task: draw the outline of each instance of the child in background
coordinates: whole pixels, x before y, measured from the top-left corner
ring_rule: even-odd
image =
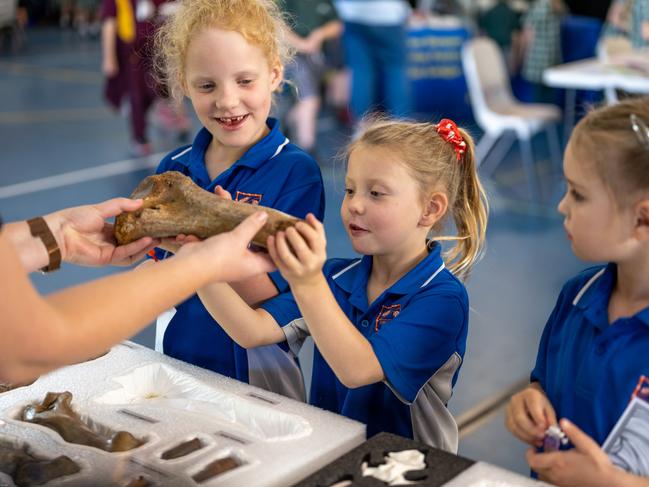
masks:
[[[609,264],[589,268],[565,285],[544,330],[530,386],[512,397],[507,412],[507,426],[514,435],[533,446],[541,446],[546,428],[557,424],[557,418],[565,418],[559,424],[576,448],[552,453],[537,453],[531,449],[527,455],[530,466],[544,478],[557,485],[649,485],[649,479],[642,479],[617,468],[600,447],[605,441],[632,398],[649,375],[649,167],[649,99],[627,101],[591,112],[576,126],[565,153],[564,174],[569,187],[559,206],[573,251],[581,259]],[[649,432],[646,424],[636,432],[646,442]],[[649,471],[634,471],[648,477]]]
[[[288,41],[297,53],[294,60],[286,76],[294,82],[297,90],[297,100],[290,110],[287,116],[291,133],[295,135],[298,145],[308,151],[312,152],[315,146],[317,129],[317,119],[321,104],[320,90],[324,79],[326,68],[323,47],[325,41],[339,37],[342,31],[342,24],[338,19],[333,5],[332,0],[281,0],[282,9],[293,21],[292,29],[288,35]]]
[[[324,226],[313,216],[267,241],[270,255],[290,285],[291,291],[263,304],[259,310],[249,307],[227,284],[208,286],[198,291],[214,305],[207,308],[238,343],[248,348],[285,341],[296,353],[308,334],[312,336],[316,346],[309,403],[366,423],[368,437],[383,430],[402,435],[451,451],[457,451],[459,430],[447,407],[465,351],[469,308],[466,290],[459,278],[465,277],[480,254],[484,241],[487,219],[485,196],[477,175],[472,142],[466,133],[448,119],[437,124],[378,120],[365,127],[349,146],[345,195],[340,214],[355,251],[364,255],[359,259],[326,259]],[[459,235],[429,240],[430,231],[438,233],[450,214]],[[440,240],[457,241],[442,257]]]
[[[288,53],[284,38],[286,27],[273,0],[184,0],[160,29],[156,38],[156,49],[163,83],[175,98],[188,97],[203,127],[196,136],[192,145],[179,148],[163,158],[156,173],[174,170],[187,175],[202,188],[222,194],[230,193],[235,200],[274,208],[301,218],[312,212],[322,218],[324,214],[324,188],[319,167],[308,154],[293,144],[280,132],[277,120],[268,118],[273,94],[281,85]],[[293,357],[276,346],[249,352],[236,345],[211,317],[198,296],[195,295],[158,321],[157,339],[162,341],[162,350],[168,355],[266,389],[300,399],[304,398],[302,377]],[[254,305],[286,290],[288,285],[277,272],[232,284],[245,302]],[[166,250],[174,251],[183,240],[182,236],[175,241],[165,243]]]
[[[147,132],[147,116],[157,97],[155,80],[152,69],[152,60],[151,43],[159,18],[159,10],[166,0],[102,0],[102,71],[106,77],[105,98],[117,111],[121,108],[123,98],[127,96],[129,103],[129,114],[131,129],[131,155],[138,157],[150,155],[152,151]]]
[[[547,68],[561,63],[561,44],[560,39],[561,17],[568,11],[562,0],[536,0],[530,8],[523,20],[523,34],[524,54],[522,70],[522,77],[533,85],[534,93],[534,101],[538,102],[551,103],[555,102],[555,90],[543,84],[543,71]]]

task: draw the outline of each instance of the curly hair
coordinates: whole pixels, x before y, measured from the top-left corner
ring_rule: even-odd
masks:
[[[285,39],[288,29],[284,16],[274,0],[179,0],[177,9],[158,30],[155,37],[154,52],[154,61],[157,78],[162,85],[166,86],[171,97],[181,101],[185,90],[185,66],[188,47],[193,37],[206,28],[217,28],[240,33],[249,43],[261,49],[271,67],[277,65],[283,68],[292,57],[292,52]]]

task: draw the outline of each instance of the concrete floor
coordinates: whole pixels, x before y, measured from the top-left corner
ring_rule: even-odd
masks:
[[[100,46],[96,40],[81,40],[76,34],[52,29],[28,31],[26,44],[20,53],[0,55],[0,213],[6,221],[22,219],[64,207],[94,202],[129,193],[143,177],[150,173],[165,152],[176,146],[174,138],[156,130],[151,133],[156,155],[142,159],[132,159],[128,154],[128,132],[125,118],[108,110],[102,100],[103,81],[100,71]],[[543,140],[535,140],[536,156],[544,197],[534,202],[529,197],[516,150],[512,149],[503,162],[484,178],[492,206],[486,254],[467,284],[471,301],[471,323],[465,362],[449,408],[459,417],[528,375],[534,362],[539,337],[562,283],[585,266],[572,255],[563,231],[561,218],[555,208],[563,189],[560,169],[549,162]],[[341,164],[332,162],[330,157],[344,141],[346,134],[330,116],[323,115],[319,144],[322,170],[327,189],[327,212],[325,220],[331,256],[350,256],[352,252],[338,216],[344,170]],[[470,458],[488,461],[525,474],[528,470],[523,457],[525,446],[505,432],[502,410],[461,439],[460,453]],[[65,266],[63,270],[49,276],[33,275],[33,283],[44,293],[121,270],[112,268],[94,269]],[[152,347],[154,330],[148,328],[135,337],[136,341]]]

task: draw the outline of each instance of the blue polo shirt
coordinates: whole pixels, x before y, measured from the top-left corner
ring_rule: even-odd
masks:
[[[368,436],[385,431],[416,439],[450,451],[457,451],[457,425],[446,407],[464,355],[468,328],[468,297],[463,284],[446,269],[440,254],[440,246],[436,243],[425,259],[369,304],[367,296],[367,285],[372,266],[372,256],[365,256],[360,259],[330,259],[325,265],[323,271],[336,301],[349,319],[371,344],[385,374],[386,381],[353,389],[345,388],[315,347],[310,403],[314,405],[366,423]],[[283,328],[289,346],[296,352],[309,331],[290,291],[262,304]]]
[[[269,118],[267,122],[270,132],[229,168],[212,180],[208,174],[205,163],[205,153],[213,137],[204,127],[199,131],[191,145],[174,150],[162,160],[156,172],[178,171],[190,177],[199,186],[212,192],[217,184],[229,191],[234,199],[273,208],[303,219],[310,211],[321,221],[324,215],[324,188],[320,170],[314,159],[296,145],[290,143],[280,130],[278,120]],[[245,349],[238,346],[209,314],[198,297],[194,295],[176,307],[176,312],[165,331],[163,341],[164,353],[171,356],[245,382],[249,381],[248,355]],[[289,287],[277,271],[269,275],[281,293]],[[165,252],[158,249],[158,256],[163,257]]]
[[[649,376],[649,307],[630,317],[621,318],[610,324],[608,318],[608,303],[616,281],[616,264],[589,268],[568,282],[563,288],[542,335],[536,365],[531,375],[531,380],[539,382],[556,411],[558,418],[565,417],[572,421],[601,445],[620,417],[631,398],[642,376]]]

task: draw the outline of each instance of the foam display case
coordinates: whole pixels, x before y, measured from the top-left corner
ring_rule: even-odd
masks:
[[[548,485],[483,462],[476,462],[403,437],[388,433],[380,433],[340,457],[328,465],[294,485],[294,487],[384,487],[388,485],[409,485],[416,487],[539,487]],[[406,471],[403,475],[405,482],[391,483],[380,480],[370,475],[364,475],[366,466],[375,467],[386,465],[386,459],[390,453],[402,452],[406,450],[422,452],[425,468]]]
[[[0,394],[0,440],[20,446],[25,445],[36,455],[50,459],[65,454],[79,466],[79,472],[52,480],[44,485],[53,486],[153,485],[160,486],[286,486],[298,481],[364,441],[365,425],[340,416],[179,361],[130,342],[123,342],[105,355],[90,361],[63,368],[41,377],[33,384]],[[27,405],[41,402],[48,392],[72,392],[72,407],[87,423],[100,430],[127,431],[145,443],[127,452],[110,453],[93,447],[66,442],[58,433],[47,427],[20,420],[21,413]],[[174,449],[189,441],[197,450],[180,456]],[[210,476],[203,471],[220,463],[228,465],[223,473]],[[0,473],[0,486],[15,486],[11,476]]]

